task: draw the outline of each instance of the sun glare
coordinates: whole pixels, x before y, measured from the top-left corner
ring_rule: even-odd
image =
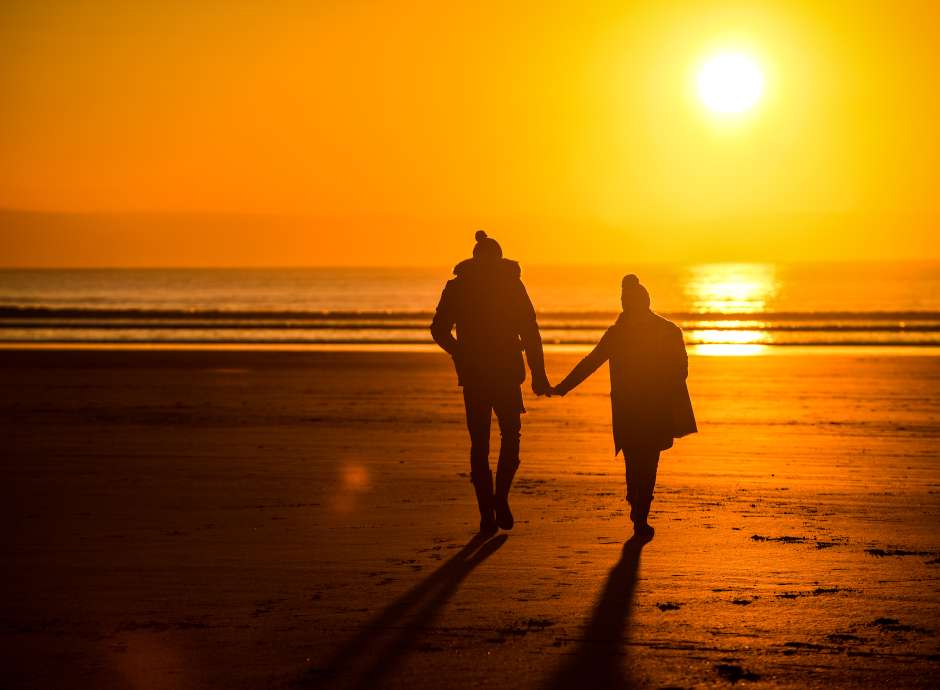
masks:
[[[774,266],[769,264],[745,263],[722,263],[718,264],[706,264],[690,267],[685,287],[685,291],[695,311],[703,313],[716,313],[759,314],[767,309],[771,300],[776,296],[778,287]]]
[[[738,53],[724,53],[709,58],[699,70],[697,82],[699,96],[706,107],[714,112],[724,114],[734,114],[741,113],[753,107],[761,97],[764,85],[763,74],[755,61],[746,55]]]
[[[751,314],[757,317],[770,310],[778,288],[774,267],[767,264],[746,263],[701,264],[690,268],[685,287],[685,292],[694,311],[704,314]],[[765,323],[758,318],[748,319],[731,318],[722,320],[706,320],[690,323],[686,332],[698,355],[732,356],[762,354],[773,341],[771,336],[763,327]]]

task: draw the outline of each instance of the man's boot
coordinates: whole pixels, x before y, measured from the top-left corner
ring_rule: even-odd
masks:
[[[498,529],[494,514],[493,474],[488,470],[485,475],[473,478],[472,483],[474,487],[480,515],[480,521],[479,534],[494,534]]]
[[[508,496],[514,476],[518,467],[518,462],[510,462],[500,458],[496,476],[495,493],[495,513],[496,525],[505,530],[511,530],[514,525],[514,519],[508,503]]]

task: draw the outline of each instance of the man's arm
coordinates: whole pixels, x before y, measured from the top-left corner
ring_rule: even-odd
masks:
[[[456,322],[454,299],[454,289],[450,281],[445,286],[430,327],[431,336],[437,344],[451,356],[455,356],[458,348],[458,341],[453,337],[452,330]]]
[[[543,348],[535,311],[524,285],[520,279],[518,283],[521,318],[519,333],[532,377],[532,390],[537,395],[550,395],[551,389],[545,370]]]
[[[584,358],[578,363],[564,380],[554,388],[554,393],[558,395],[563,396],[582,382],[592,374],[609,359],[609,336],[606,332],[596,347]]]

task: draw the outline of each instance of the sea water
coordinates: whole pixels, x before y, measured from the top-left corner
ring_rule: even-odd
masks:
[[[413,268],[169,269],[49,269],[0,271],[0,344],[60,344],[293,345],[315,347],[350,345],[391,346],[430,344],[428,326],[444,283],[453,277],[449,266]],[[688,343],[706,351],[748,353],[786,345],[858,347],[869,346],[940,347],[940,262],[783,264],[751,263],[591,266],[523,266],[522,278],[538,313],[544,342],[555,345],[590,346],[619,313],[619,282],[625,273],[636,273],[652,295],[652,308],[683,326]]]

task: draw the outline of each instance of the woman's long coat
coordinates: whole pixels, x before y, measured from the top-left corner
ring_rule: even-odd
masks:
[[[646,310],[637,314],[622,314],[606,332],[592,352],[580,362],[555,390],[561,395],[575,387],[606,361],[610,363],[612,422],[616,454],[622,450],[627,454],[634,450],[663,450],[673,445],[673,439],[697,432],[697,427],[686,383],[688,372],[688,360],[681,328],[650,311]]]

